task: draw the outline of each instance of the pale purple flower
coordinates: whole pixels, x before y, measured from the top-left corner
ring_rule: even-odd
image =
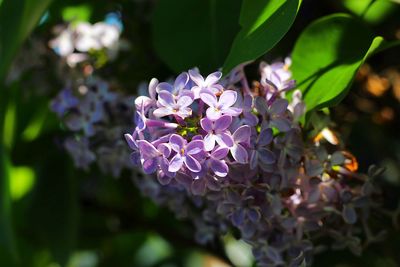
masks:
[[[207,160],[207,165],[209,169],[213,171],[217,176],[224,177],[228,174],[229,170],[229,168],[224,159],[225,159],[229,151],[229,148],[225,147],[217,147],[209,154],[209,158]]]
[[[212,73],[206,77],[206,80],[198,71],[194,70],[189,70],[189,74],[191,79],[196,85],[192,87],[191,91],[194,93],[194,98],[197,99],[200,97],[200,92],[204,89],[205,89],[209,90],[215,94],[216,94],[223,91],[223,87],[219,84],[218,83],[222,76],[222,72],[216,72]]]
[[[137,135],[137,134],[136,130],[132,135],[130,134],[124,134],[125,139],[129,146],[133,151],[130,156],[131,161],[135,166],[139,166],[140,164],[140,152],[137,143],[135,139]]]
[[[247,125],[244,125],[240,127],[233,133],[233,145],[230,149],[231,154],[235,161],[239,163],[244,164],[248,162],[248,155],[247,151],[243,145],[248,146],[250,141],[251,132],[251,128]]]
[[[189,97],[191,96],[184,95],[176,97],[171,93],[164,90],[159,92],[158,98],[158,102],[159,108],[153,111],[153,115],[157,117],[162,117],[170,115],[176,115],[183,119],[192,115],[192,111],[189,107],[193,102],[193,98]]]
[[[208,90],[203,90],[200,94],[201,100],[209,106],[206,112],[207,117],[212,120],[216,120],[223,115],[238,116],[242,111],[240,108],[232,107],[235,103],[237,99],[237,94],[235,91],[231,90],[224,91],[218,99],[215,94]]]
[[[76,167],[81,168],[87,170],[89,166],[96,158],[95,154],[90,150],[89,146],[89,142],[88,138],[84,137],[78,139],[74,138],[70,138],[65,141],[65,147],[68,152],[72,155],[73,160]]]
[[[140,86],[139,92],[141,94],[140,96],[136,98],[134,102],[137,110],[140,110],[143,105],[144,110],[146,110],[156,104],[156,94],[157,96],[156,88],[158,84],[158,80],[154,77],[149,83],[147,86],[145,84]],[[145,88],[147,88],[147,92],[141,93],[140,91],[146,91],[141,88],[147,87]]]
[[[79,114],[72,114],[66,119],[66,124],[70,130],[77,131],[82,130],[86,136],[94,136],[95,132],[94,124],[101,121],[104,115],[104,110],[103,103],[98,101],[93,101],[92,97],[87,96],[82,102],[78,108],[79,110]],[[93,93],[89,92],[88,95]]]
[[[205,150],[204,149],[204,142],[200,140],[194,140],[189,143],[184,139],[180,136],[176,134],[171,134],[169,142],[172,149],[177,154],[171,159],[168,170],[171,172],[175,172],[179,171],[184,164],[191,172],[201,172],[201,165],[198,160],[194,156]]]
[[[275,100],[269,107],[267,101],[261,97],[256,97],[256,107],[259,113],[263,116],[264,120],[261,128],[275,127],[282,132],[288,132],[291,128],[291,122],[287,117],[286,113],[288,106],[288,100],[279,98]]]
[[[72,90],[69,88],[65,88],[60,92],[54,100],[52,100],[50,106],[52,111],[54,111],[59,117],[63,116],[66,112],[68,110],[75,107],[79,104],[79,100],[74,96]]]
[[[201,120],[200,124],[203,130],[207,132],[206,136],[204,138],[205,151],[211,151],[215,146],[216,141],[220,146],[224,146],[229,147],[233,146],[233,140],[231,134],[228,129],[232,121],[232,117],[228,115],[224,115],[220,117],[215,121],[213,121],[206,117]]]
[[[193,100],[194,96],[193,93],[189,90],[185,89],[188,83],[189,79],[189,75],[185,72],[182,72],[175,80],[174,85],[165,82],[159,83],[156,87],[156,92],[159,93],[162,91],[166,91],[170,93],[176,97],[176,96],[180,96],[185,95],[191,97]]]
[[[236,118],[234,123],[236,127],[235,129],[240,126],[243,125],[255,126],[258,124],[258,120],[257,116],[253,113],[253,96],[247,94],[243,96],[243,95],[239,93],[234,107],[238,107],[242,109],[242,115]]]
[[[281,62],[277,62],[270,65],[264,62],[260,63],[261,80],[261,84],[268,89],[273,92],[277,91],[279,92],[286,91],[293,88],[295,84],[295,81],[290,79],[292,75],[288,68],[289,68],[291,62],[289,58],[286,58],[285,63]]]
[[[268,146],[271,142],[273,139],[273,134],[272,130],[269,128],[262,131],[257,138],[255,142],[255,146],[254,150],[252,150],[250,158],[250,169],[255,169],[259,163],[262,167],[263,166],[275,163],[276,158],[274,154],[268,147]]]
[[[157,148],[149,142],[145,140],[138,140],[137,143],[140,152],[143,169],[146,174],[150,174],[156,172],[159,167],[167,175],[173,175],[168,172],[168,162],[167,157],[169,157],[171,153],[171,148],[168,144],[164,143],[158,144]]]

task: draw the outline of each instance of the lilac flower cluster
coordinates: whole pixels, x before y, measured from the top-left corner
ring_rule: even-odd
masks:
[[[124,135],[131,150],[131,161],[142,169],[146,176],[135,180],[142,191],[161,205],[166,205],[180,217],[192,220],[198,231],[196,235],[199,242],[209,242],[232,229],[238,229],[242,239],[251,245],[259,266],[296,266],[311,265],[313,254],[325,248],[348,248],[358,255],[366,244],[380,240],[383,233],[373,235],[368,222],[375,195],[379,193],[375,188],[372,170],[369,176],[356,173],[356,160],[336,142],[329,143],[330,139],[325,137],[330,128],[316,129],[326,134],[313,140],[304,139],[305,131],[298,121],[306,110],[299,91],[294,91],[290,102],[285,98],[288,91],[296,87],[289,70],[290,60],[269,65],[265,63],[260,64],[261,80],[250,87],[243,66],[239,66],[223,79],[221,72],[215,72],[204,78],[196,68],[180,74],[173,83],[158,82],[155,78],[149,83],[147,95],[140,96],[135,99],[135,130]],[[333,242],[326,242],[330,237]]]
[[[92,54],[101,51],[103,51],[108,58],[112,60],[116,58],[120,49],[123,49],[126,44],[120,37],[123,28],[120,17],[117,13],[111,13],[107,15],[105,20],[94,24],[91,24],[87,22],[79,22],[74,24],[70,24],[66,27],[63,25],[59,25],[53,29],[56,37],[49,42],[49,46],[60,56],[66,60],[67,66],[74,67],[79,63],[90,60]]]
[[[129,163],[129,150],[121,139],[121,137],[125,131],[129,130],[133,114],[129,108],[129,103],[133,98],[126,97],[123,94],[111,91],[108,83],[94,76],[90,76],[84,80],[82,84],[64,88],[53,100],[50,106],[53,112],[55,112],[69,130],[75,134],[71,137],[67,137],[64,143],[65,148],[73,158],[76,167],[87,170],[92,162],[96,162],[103,172],[112,174],[115,177],[119,177],[122,169],[133,166]]]

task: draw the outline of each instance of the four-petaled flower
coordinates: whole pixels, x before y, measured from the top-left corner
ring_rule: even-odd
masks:
[[[235,104],[237,97],[237,93],[232,90],[227,90],[222,93],[218,100],[215,94],[209,90],[202,90],[200,93],[200,97],[203,102],[206,103],[209,107],[206,112],[207,117],[211,120],[216,120],[225,114],[225,115],[238,116],[242,112],[242,108],[231,107]]]
[[[155,173],[159,166],[163,172],[168,175],[173,175],[168,170],[168,162],[167,158],[171,153],[171,148],[168,144],[164,143],[158,144],[157,148],[149,142],[145,140],[138,140],[137,143],[141,156],[141,160],[144,172],[148,174]]]
[[[215,146],[216,141],[220,146],[233,147],[233,141],[232,137],[230,133],[227,129],[230,125],[232,121],[231,116],[227,115],[223,115],[215,121],[213,121],[208,118],[203,118],[200,122],[202,129],[207,132],[206,136],[204,138],[205,151],[212,151]]]
[[[172,149],[177,154],[170,160],[168,171],[172,172],[176,172],[180,170],[184,164],[190,171],[195,172],[201,172],[201,165],[198,160],[194,156],[204,151],[204,142],[201,140],[193,140],[189,143],[184,139],[180,136],[176,134],[172,134],[169,139],[169,143]]]
[[[212,73],[206,77],[206,79],[196,71],[194,70],[189,70],[189,74],[192,81],[197,85],[193,87],[192,88],[191,90],[194,94],[194,98],[197,99],[200,97],[200,92],[204,89],[205,89],[209,90],[215,94],[219,94],[218,93],[223,91],[223,88],[218,82],[222,76],[222,72],[216,72]]]
[[[224,177],[228,174],[229,168],[224,159],[225,159],[229,151],[229,148],[225,147],[216,147],[209,155],[209,159],[207,160],[207,164],[208,166],[217,176]]]
[[[153,115],[157,117],[162,117],[170,115],[176,115],[183,119],[192,115],[192,111],[189,107],[193,102],[193,98],[189,96],[185,95],[175,97],[173,94],[164,90],[159,92],[158,96],[158,100],[157,104],[160,107],[153,111]]]
[[[251,129],[249,125],[244,125],[240,127],[233,133],[233,146],[230,148],[231,154],[235,161],[239,163],[244,164],[248,162],[248,155],[247,151],[243,145],[249,145],[251,133]]]
[[[288,101],[285,99],[276,99],[269,107],[265,99],[266,98],[258,97],[256,99],[256,107],[259,113],[263,116],[264,120],[263,123],[262,128],[275,127],[282,132],[288,132],[291,128],[291,123],[286,114],[288,106]]]
[[[272,164],[275,162],[276,158],[273,152],[267,147],[271,142],[273,138],[273,134],[272,129],[268,128],[261,131],[261,132],[257,138],[254,145],[254,150],[252,150],[250,158],[250,166],[251,170],[256,168],[258,164],[262,167],[266,167],[266,165]]]

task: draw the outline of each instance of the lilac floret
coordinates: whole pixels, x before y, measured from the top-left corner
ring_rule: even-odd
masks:
[[[228,115],[223,115],[215,121],[213,121],[208,118],[203,118],[200,122],[202,129],[207,132],[206,136],[204,138],[205,150],[209,151],[213,150],[216,141],[220,146],[233,147],[233,140],[231,134],[228,129],[232,121],[232,117]]]
[[[215,94],[207,90],[203,90],[200,94],[201,100],[209,106],[206,112],[207,117],[211,120],[216,120],[223,115],[238,116],[243,110],[240,108],[233,107],[237,99],[237,94],[235,91],[231,90],[224,91],[218,99]]]
[[[189,143],[179,135],[174,134],[169,138],[169,143],[172,149],[176,154],[170,161],[168,170],[171,172],[175,172],[179,171],[184,164],[191,172],[201,172],[201,165],[194,155],[201,153],[200,152],[204,151],[204,142],[200,140],[194,140]]]

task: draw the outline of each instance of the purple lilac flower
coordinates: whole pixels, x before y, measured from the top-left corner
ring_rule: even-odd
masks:
[[[218,100],[215,94],[210,91],[204,90],[200,94],[200,99],[210,107],[206,110],[207,117],[211,120],[216,120],[223,115],[238,116],[242,111],[240,108],[232,107],[235,103],[237,98],[237,94],[235,91],[231,90],[224,91],[221,95]]]
[[[269,164],[273,164],[275,161],[275,156],[272,151],[268,148],[268,146],[271,142],[273,139],[273,133],[271,129],[267,128],[260,133],[255,141],[254,150],[252,150],[250,158],[250,167],[251,169],[255,169],[259,163],[262,167]]]
[[[155,105],[156,101],[156,97],[157,91],[156,93],[156,88],[158,84],[158,80],[154,77],[149,83],[147,87],[147,92],[143,93],[135,99],[135,105],[137,110],[141,110],[143,105],[144,110],[149,110],[147,109]],[[140,88],[139,91],[141,91]]]
[[[259,113],[263,116],[264,120],[262,126],[263,128],[270,127],[275,127],[281,131],[286,132],[291,129],[291,121],[287,118],[286,113],[288,105],[288,101],[285,99],[276,99],[269,107],[265,98],[260,97],[256,97],[256,107]]]
[[[261,84],[266,87],[269,92],[283,92],[292,89],[295,85],[295,81],[290,79],[292,75],[288,69],[291,63],[290,59],[287,58],[285,63],[281,62],[274,63],[270,65],[264,62],[260,63],[261,80]]]
[[[229,152],[229,148],[225,147],[215,147],[209,155],[207,162],[208,167],[212,170],[214,174],[220,177],[225,177],[228,173],[229,172],[229,168],[227,164],[224,160]]]
[[[184,72],[178,76],[175,81],[173,86],[170,84],[165,82],[159,83],[156,87],[156,92],[159,93],[162,91],[166,91],[170,93],[175,96],[178,96],[183,94],[191,96],[193,99],[193,96],[190,90],[184,90],[184,89],[187,84],[189,80],[189,75],[185,72]]]
[[[52,111],[54,111],[59,117],[63,116],[66,112],[68,110],[75,107],[79,104],[79,100],[74,96],[71,88],[65,88],[60,92],[54,100],[52,100],[50,106]]]
[[[72,155],[74,162],[75,166],[87,170],[90,164],[95,161],[96,157],[94,153],[89,149],[89,140],[85,137],[78,139],[74,138],[70,138],[65,141],[65,147],[70,154]]]
[[[144,172],[148,174],[154,173],[159,167],[167,176],[173,176],[168,170],[168,162],[167,157],[169,157],[171,153],[171,148],[168,144],[162,143],[157,146],[157,148],[152,144],[145,140],[139,140],[137,142],[141,157],[141,160]]]
[[[66,123],[70,130],[77,131],[82,130],[86,136],[94,136],[95,132],[94,124],[102,120],[104,113],[103,103],[98,101],[94,101],[93,97],[87,97],[81,102],[79,108],[78,106],[79,113],[74,113],[67,117]],[[92,94],[93,93],[87,93]]]
[[[233,145],[230,149],[231,154],[235,161],[239,163],[244,164],[248,162],[248,155],[247,151],[244,146],[248,146],[250,142],[251,130],[250,126],[246,125],[244,125],[240,127],[233,133]]]
[[[195,155],[200,153],[200,152],[204,151],[204,142],[200,140],[194,140],[189,143],[179,135],[174,134],[170,137],[169,141],[171,148],[177,153],[170,161],[168,170],[171,172],[176,172],[182,168],[183,164],[192,172],[201,172],[201,166],[199,162],[195,157]]]
[[[228,115],[224,115],[220,117],[215,121],[213,121],[208,118],[203,118],[200,122],[202,129],[207,132],[206,136],[204,138],[205,151],[212,151],[215,146],[215,141],[221,146],[233,147],[233,140],[231,134],[228,129],[232,121],[232,117]]]
[[[189,74],[191,79],[196,85],[197,86],[193,86],[191,90],[194,94],[194,98],[197,99],[200,97],[200,92],[204,89],[209,90],[215,94],[217,94],[223,91],[223,87],[219,84],[218,83],[222,76],[222,72],[216,72],[212,73],[206,77],[206,79],[203,78],[198,71],[194,70],[189,70]]]
[[[159,92],[158,97],[158,102],[159,108],[153,111],[154,116],[158,117],[162,117],[170,115],[176,115],[183,119],[192,115],[192,111],[189,107],[193,102],[193,98],[186,95],[178,96],[176,100],[173,94],[169,92],[164,90]]]

